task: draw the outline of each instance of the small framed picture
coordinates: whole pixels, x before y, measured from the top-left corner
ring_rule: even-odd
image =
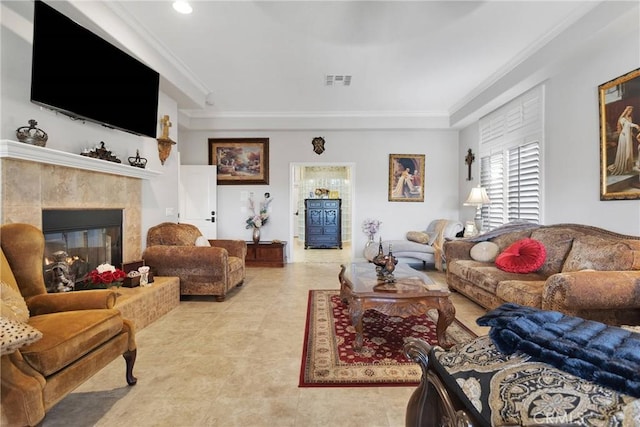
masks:
[[[424,202],[424,187],[425,181],[424,177],[425,171],[425,155],[421,154],[389,154],[389,177],[388,200],[395,202]]]
[[[244,185],[269,184],[269,138],[229,138],[223,139],[209,138],[209,164],[217,166],[217,184],[222,185]]]

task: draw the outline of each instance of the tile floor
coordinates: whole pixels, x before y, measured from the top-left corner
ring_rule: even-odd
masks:
[[[305,262],[290,263],[284,268],[250,268],[244,285],[230,294],[225,302],[219,303],[209,298],[193,298],[182,301],[179,307],[137,333],[138,355],[134,372],[139,382],[134,388],[126,385],[124,359],[117,359],[53,408],[45,418],[42,426],[278,426],[336,426],[399,427],[404,425],[405,408],[414,387],[350,388],[298,388],[298,383],[309,289],[329,289],[338,287],[337,276],[340,262],[348,262],[350,250],[306,250]],[[452,295],[458,318],[479,334],[485,333],[486,329],[475,326],[475,319],[485,311],[456,293]],[[428,272],[437,281],[445,280],[441,273]]]

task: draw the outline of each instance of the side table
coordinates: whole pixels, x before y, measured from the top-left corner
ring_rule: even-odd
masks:
[[[286,260],[286,242],[282,242],[262,241],[257,244],[247,241],[247,254],[245,260],[245,265],[249,267],[284,267]]]

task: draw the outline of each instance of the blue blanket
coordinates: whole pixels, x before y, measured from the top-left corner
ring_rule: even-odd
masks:
[[[505,354],[521,352],[530,356],[535,360],[546,363],[571,374],[634,397],[640,397],[640,334],[601,323],[567,315],[553,311],[548,311],[507,303],[481,317],[477,321],[478,325],[491,327],[489,335],[498,349]]]

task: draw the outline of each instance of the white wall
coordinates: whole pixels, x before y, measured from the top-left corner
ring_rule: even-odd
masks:
[[[144,144],[144,153],[142,148],[140,155],[149,159],[149,169],[162,172],[161,176],[143,182],[142,191],[142,247],[146,248],[146,233],[149,228],[162,222],[178,222],[178,177],[180,160],[179,153],[179,144],[174,145],[169,156],[162,166],[159,156],[157,140],[153,139]],[[169,130],[169,137],[178,144],[177,107],[176,101],[160,91],[159,98],[158,117],[169,115],[172,125]],[[172,214],[166,215],[167,208],[172,209]],[[160,124],[157,135],[161,135]]]
[[[579,52],[565,62],[561,71],[548,80],[546,95],[546,123],[547,135],[545,149],[545,217],[547,223],[573,222],[590,224],[626,234],[640,235],[640,200],[600,201],[600,151],[598,85],[624,74],[640,66],[640,36],[638,12],[633,21],[616,23],[600,38],[591,42],[591,49]],[[640,113],[635,113],[635,123],[640,119]]]
[[[637,3],[610,3],[605,2],[556,41],[527,60],[527,66],[512,72],[518,76],[512,85],[497,84],[478,97],[485,99],[485,106],[520,84],[522,93],[534,85],[542,83],[546,84],[545,113],[545,132],[543,170],[543,223],[583,223],[626,234],[640,235],[640,200],[600,201],[600,150],[598,96],[598,85],[640,67],[640,26]],[[469,148],[478,153],[478,125],[474,123],[460,131],[460,151],[465,152]],[[581,43],[574,44],[572,49],[559,49],[557,44],[564,43],[568,37],[581,38]],[[461,205],[471,185],[464,181],[460,173]],[[472,185],[478,185],[478,173],[474,172],[475,181]],[[473,169],[479,170],[479,155]]]
[[[290,175],[292,162],[354,164],[355,180],[353,199],[353,249],[356,256],[360,256],[367,237],[361,230],[362,221],[369,217],[380,219],[383,223],[380,234],[384,239],[403,239],[408,230],[424,230],[431,220],[439,218],[458,218],[458,167],[462,161],[457,150],[457,131],[280,131],[232,133],[217,133],[213,131],[188,131],[181,129],[179,133],[182,164],[208,164],[208,138],[235,137],[268,137],[270,141],[270,178],[269,185],[252,186],[218,185],[218,237],[223,238],[237,238],[249,240],[251,231],[243,228],[247,215],[242,209],[247,204],[239,199],[241,191],[253,191],[259,199],[266,190],[275,198],[271,205],[272,213],[269,224],[262,229],[261,235],[264,240],[277,239],[289,241],[293,213]],[[388,202],[388,166],[390,153],[399,154],[425,154],[425,202]],[[321,156],[313,152],[311,141],[316,136],[324,136],[326,150]]]

